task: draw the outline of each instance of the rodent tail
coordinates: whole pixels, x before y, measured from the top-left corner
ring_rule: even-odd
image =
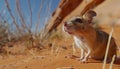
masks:
[[[120,56],[116,56],[114,63],[115,64],[116,64],[120,65]]]

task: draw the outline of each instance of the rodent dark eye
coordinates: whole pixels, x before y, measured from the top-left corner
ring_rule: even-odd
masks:
[[[82,19],[76,19],[75,22],[83,23]]]

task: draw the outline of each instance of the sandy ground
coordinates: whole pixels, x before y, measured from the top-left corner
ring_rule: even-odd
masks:
[[[87,63],[81,63],[80,61],[76,60],[76,57],[80,57],[80,50],[75,48],[77,52],[73,51],[73,44],[72,46],[73,40],[70,39],[72,38],[67,38],[67,40],[54,40],[54,43],[52,47],[50,47],[46,46],[46,48],[42,50],[37,51],[33,50],[29,50],[27,54],[16,55],[0,56],[0,69],[89,69],[87,68],[92,69],[102,69],[103,63],[104,62],[96,60],[90,59],[88,59]],[[118,26],[119,27],[115,27],[113,35],[114,36],[118,46],[120,46],[119,36],[120,34],[119,29],[120,31],[120,27]],[[120,64],[113,64],[113,69],[120,69]],[[103,30],[109,33],[110,32],[110,28],[104,28],[103,26]],[[109,69],[110,64],[106,64],[106,69]],[[120,56],[120,54],[119,50],[117,50],[118,52],[118,56]],[[71,55],[76,55],[72,57],[71,56]],[[18,48],[23,47],[21,46]],[[104,26],[106,27],[105,24]],[[18,49],[13,49],[16,50]],[[20,48],[22,49],[24,48]]]
[[[62,43],[59,43],[60,42],[60,41],[56,41],[55,43],[58,43],[60,44],[58,46],[54,46],[57,47],[53,49],[51,48],[47,48],[43,50],[38,51],[40,52],[33,51],[29,51],[29,54],[23,55],[13,55],[3,56],[5,57],[1,56],[0,57],[0,69],[102,69],[103,64],[102,61],[92,60],[94,59],[89,59],[87,63],[82,63],[79,61],[74,58],[76,57],[69,57],[69,55],[73,55],[73,54],[78,57],[80,56],[80,51],[78,50],[75,52],[74,53],[71,45],[73,44],[70,42],[61,41]],[[111,6],[109,5],[109,7],[106,1],[103,5],[104,6],[99,6],[97,10],[96,8],[95,10],[98,14],[99,17],[104,11],[104,13],[106,17],[109,13],[106,10],[106,8],[110,8],[109,10],[107,9],[109,11],[113,11],[111,9],[111,7],[115,10],[117,9],[113,7],[112,7],[114,2],[115,7],[119,7],[119,4],[120,0],[116,0],[114,1],[112,0],[107,0],[109,4],[109,1],[110,1]],[[120,27],[116,27],[118,28],[115,28],[114,33],[113,35],[115,39],[118,46],[120,46],[120,36],[119,38],[120,32]],[[74,11],[68,16],[68,18],[73,16],[78,13],[79,15],[79,13],[80,7],[78,7],[79,10]],[[113,64],[113,69],[120,69],[120,64]],[[109,33],[111,28],[107,29],[103,27],[103,30]],[[116,15],[120,15],[118,10],[113,12],[116,12],[115,16]],[[109,69],[110,64],[107,64],[106,67],[106,69]],[[106,22],[105,21],[101,19],[101,20],[105,22],[102,23],[108,23]],[[119,57],[120,56],[120,52],[118,52]],[[61,46],[65,46],[65,48],[63,47]],[[102,18],[101,16],[100,18]]]
[[[78,51],[74,52],[73,53],[72,46],[67,46],[65,47],[58,47],[52,50],[53,49],[47,48],[38,52],[32,51],[34,50],[29,51],[30,54],[28,55],[15,55],[17,56],[13,55],[15,56],[11,55],[10,57],[10,55],[6,57],[2,58],[4,57],[0,57],[0,69],[89,69],[87,68],[92,69],[102,69],[102,67],[103,63],[101,61],[93,60],[94,59],[89,59],[87,63],[82,63],[79,61],[75,59],[75,56],[71,57],[69,56],[73,54],[77,56],[78,58],[80,53],[78,49],[76,50]],[[120,69],[120,65],[116,64],[114,64],[113,67],[113,69]],[[107,64],[106,67],[106,69],[110,68],[109,67],[109,64]]]

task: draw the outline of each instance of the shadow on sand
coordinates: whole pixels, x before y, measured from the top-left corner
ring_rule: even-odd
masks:
[[[90,58],[89,58],[86,63],[102,63],[104,61],[102,60],[98,60]],[[74,59],[80,61],[77,59],[81,57],[79,57],[74,55],[69,55],[64,57],[67,58]],[[117,57],[114,62],[114,64],[120,65],[120,57]]]

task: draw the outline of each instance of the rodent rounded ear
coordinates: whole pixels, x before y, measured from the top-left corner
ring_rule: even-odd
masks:
[[[84,19],[89,21],[90,23],[92,21],[93,17],[97,15],[95,11],[91,10],[88,10],[83,16]]]
[[[93,17],[97,15],[95,11],[91,10],[88,11],[84,14],[89,17]]]

